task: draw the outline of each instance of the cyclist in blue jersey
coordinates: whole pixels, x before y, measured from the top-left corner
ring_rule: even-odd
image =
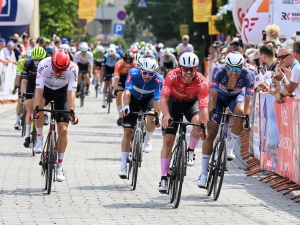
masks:
[[[197,183],[200,188],[206,188],[206,182],[208,170],[208,165],[213,149],[213,143],[218,132],[220,122],[221,122],[222,115],[217,114],[214,118],[214,112],[222,112],[224,106],[228,106],[233,113],[237,115],[243,115],[248,114],[251,118],[252,108],[252,100],[254,92],[254,88],[255,76],[253,72],[246,68],[243,68],[244,58],[242,54],[233,50],[225,57],[225,65],[215,67],[213,71],[212,81],[210,86],[209,101],[208,107],[210,118],[213,117],[213,121],[208,121],[207,125],[208,133],[208,137],[204,140],[202,148],[202,170]],[[227,156],[227,160],[233,160],[235,157],[234,150],[234,146],[240,135],[243,129],[243,119],[236,118],[231,130],[231,138],[228,143]],[[243,89],[245,89],[245,94],[243,90]]]
[[[127,169],[126,164],[130,149],[130,143],[134,134],[134,128],[136,124],[137,119],[137,115],[129,112],[137,112],[141,110],[144,112],[149,111],[154,113],[154,109],[158,114],[159,117],[160,111],[159,103],[161,91],[163,84],[164,80],[161,74],[158,73],[158,64],[156,60],[151,58],[145,58],[140,61],[140,68],[133,68],[129,70],[127,78],[125,85],[125,90],[123,99],[124,105],[122,111],[124,115],[123,124],[124,129],[124,133],[121,146],[121,157],[122,165],[119,174],[120,178],[125,179],[127,178]],[[146,154],[152,150],[151,140],[151,136],[155,128],[155,122],[153,121],[153,117],[149,117],[145,126],[146,130],[146,134],[144,138],[144,143],[143,150]]]
[[[121,57],[120,55],[116,53],[116,49],[111,47],[110,47],[104,55],[101,65],[100,79],[102,80],[103,78],[104,84],[103,92],[102,107],[104,108],[106,107],[105,100],[107,96],[107,90],[110,84],[111,78],[112,80],[112,75],[114,72],[114,68],[116,63]]]

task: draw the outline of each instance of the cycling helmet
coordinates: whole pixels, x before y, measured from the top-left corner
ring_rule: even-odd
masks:
[[[86,42],[82,42],[79,49],[81,51],[87,52],[88,50],[88,44]]]
[[[133,53],[129,52],[131,51],[126,51],[123,55],[123,61],[126,62],[132,63],[134,59],[134,57]]]
[[[103,46],[99,45],[96,47],[96,51],[99,52],[103,53],[104,51],[104,50]]]
[[[134,60],[136,60],[138,62],[139,59],[142,58],[140,53],[136,53],[134,56]]]
[[[146,44],[146,42],[144,41],[140,41],[139,45],[140,47],[144,47]]]
[[[199,64],[199,60],[196,54],[191,52],[186,52],[182,54],[179,59],[179,64],[180,66],[189,67],[197,67]]]
[[[66,50],[62,49],[58,49],[52,57],[51,61],[52,67],[58,70],[66,70],[70,64],[70,59],[69,54]]]
[[[31,58],[31,53],[32,51],[31,50],[27,50],[24,56],[25,60],[27,60]]]
[[[107,52],[109,56],[111,56],[116,54],[116,49],[114,48],[108,48]]]
[[[165,46],[161,43],[158,43],[157,47],[160,49],[163,49],[164,47]]]
[[[60,47],[60,49],[63,49],[69,52],[70,48],[71,47],[67,44],[61,44]]]
[[[46,57],[46,52],[44,48],[40,46],[35,47],[32,51],[31,56],[33,59],[42,59]]]
[[[47,54],[53,54],[54,52],[53,51],[53,47],[51,46],[47,46],[45,49]]]
[[[130,51],[134,54],[136,54],[138,52],[138,48],[135,46],[134,46],[130,48]]]
[[[72,46],[70,47],[70,51],[72,54],[76,53],[77,50],[76,47]]]
[[[152,55],[152,50],[148,48],[146,48],[143,55],[145,57],[151,57]]]
[[[153,72],[157,72],[158,70],[158,64],[156,60],[152,58],[145,58],[140,62],[141,64],[141,69],[145,71]]]
[[[170,50],[168,48],[164,50],[164,55],[166,56],[170,56],[171,54]]]
[[[112,42],[109,46],[109,48],[117,48],[117,46],[113,43]]]
[[[227,66],[234,67],[242,67],[244,63],[244,58],[242,54],[236,51],[231,51],[233,52],[228,53],[225,59],[225,62]]]
[[[69,43],[67,38],[62,38],[61,41],[62,44],[68,44]]]

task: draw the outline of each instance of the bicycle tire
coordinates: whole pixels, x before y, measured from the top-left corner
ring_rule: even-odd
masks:
[[[179,147],[179,151],[178,151],[176,163],[177,163],[176,174],[175,179],[176,193],[175,191],[174,206],[176,208],[178,208],[180,201],[182,191],[182,187],[184,179],[185,173],[185,167],[184,163],[186,162],[186,150],[187,150],[186,146],[186,142],[183,140],[181,140]]]
[[[52,132],[49,139],[48,159],[47,177],[47,193],[48,195],[51,193],[52,181],[53,175],[54,163],[55,165],[54,158],[54,150],[55,146],[54,139],[54,132]]]
[[[112,90],[111,83],[108,88],[107,102],[108,108],[108,115],[110,112],[110,108],[112,97]]]
[[[34,148],[34,144],[36,141],[37,134],[36,133],[35,124],[33,124],[33,129],[31,133],[31,141],[32,155],[35,156],[35,153],[33,149]]]
[[[95,79],[95,83],[96,81],[95,86],[95,93],[97,99],[98,97],[98,93],[99,89],[98,91],[99,86],[98,79]]]
[[[80,96],[80,107],[83,107],[84,105],[85,91],[85,84],[84,80],[82,80],[80,86],[80,93],[81,91]],[[83,76],[82,79],[84,79]]]
[[[23,109],[23,114],[21,120],[21,137],[24,137],[26,132],[26,118],[27,110],[25,109]]]
[[[132,181],[131,177],[132,177],[132,172],[131,174],[132,170],[132,158],[128,161],[127,165],[128,163],[128,174],[127,179],[130,180],[131,179]],[[130,153],[128,153],[132,155],[132,149],[130,149]],[[131,187],[133,185],[131,181],[131,185],[130,183]]]
[[[175,156],[173,159],[170,176],[168,178],[168,192],[167,192],[170,196],[170,203],[173,203],[174,202],[175,194],[175,187],[174,183],[175,171],[175,166],[173,162],[177,161]],[[178,154],[176,153],[177,151],[177,146],[176,149],[174,151],[174,155]]]
[[[214,191],[213,195],[215,202],[218,198],[222,187],[223,180],[224,178],[225,168],[226,170],[227,155],[226,151],[227,151],[227,138],[223,139],[219,146],[222,146],[218,149],[222,151],[220,152],[218,157],[218,161],[216,165],[215,175],[214,184]]]
[[[139,131],[135,134],[133,145],[132,160],[133,165],[132,168],[132,189],[135,190],[136,188],[138,172],[140,156],[141,142],[141,137],[142,137]]]
[[[210,159],[209,165],[208,168],[209,172],[208,170],[207,183],[206,187],[207,191],[207,196],[210,196],[212,192],[214,185],[214,178],[215,166],[215,162],[214,158],[215,160],[216,148],[218,147],[219,141],[216,141],[216,142],[213,149],[213,153]]]

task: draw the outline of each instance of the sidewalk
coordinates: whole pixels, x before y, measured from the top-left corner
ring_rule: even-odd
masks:
[[[218,201],[214,200],[206,195],[206,190],[197,188],[197,180],[201,166],[201,142],[196,150],[196,162],[194,167],[189,167],[185,178],[180,205],[178,209],[174,209],[173,205],[169,203],[169,196],[160,194],[157,189],[160,178],[160,152],[162,144],[162,136],[159,128],[154,132],[152,141],[153,151],[144,155],[142,165],[139,171],[136,191],[131,190],[128,180],[121,180],[117,174],[120,167],[120,146],[124,130],[116,125],[118,116],[114,102],[110,115],[101,106],[101,96],[96,99],[91,85],[91,96],[87,97],[83,108],[79,108],[79,100],[77,100],[76,114],[79,118],[79,124],[75,126],[69,125],[69,141],[64,160],[64,168],[66,172],[66,181],[61,183],[54,182],[52,195],[46,195],[43,191],[44,182],[39,164],[39,155],[33,157],[30,150],[23,147],[24,140],[19,132],[12,129],[15,122],[15,104],[0,106],[0,217],[1,224],[108,224],[231,224],[300,224],[300,216],[299,205],[290,200],[291,195],[284,196],[269,188],[269,185],[244,175],[245,167],[237,159],[229,163],[229,170],[225,175],[223,186]],[[49,128],[44,127],[44,137]]]

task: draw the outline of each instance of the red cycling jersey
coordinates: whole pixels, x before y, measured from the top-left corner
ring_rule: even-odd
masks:
[[[180,67],[169,72],[166,77],[162,90],[161,97],[172,98],[177,102],[187,103],[194,101],[198,99],[198,105],[199,109],[207,108],[208,104],[208,100],[209,88],[208,82],[202,74],[197,72],[192,82],[186,84],[182,79]]]

